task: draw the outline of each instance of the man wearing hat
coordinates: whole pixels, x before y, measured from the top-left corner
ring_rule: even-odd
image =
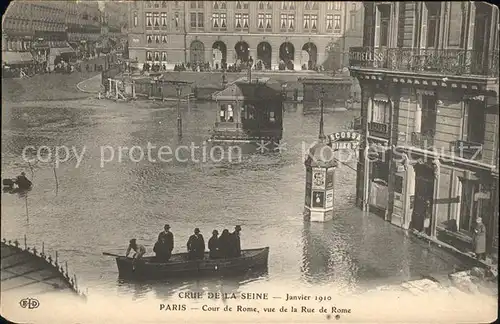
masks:
[[[235,226],[235,230],[231,235],[231,252],[230,256],[233,257],[237,257],[241,256],[241,246],[240,235],[241,227],[242,226],[239,225]]]
[[[135,270],[135,265],[137,261],[141,260],[142,256],[146,253],[146,249],[143,245],[137,244],[136,240],[135,238],[130,240],[129,245],[126,252],[126,256],[127,258],[131,251],[132,250],[136,251],[135,252],[134,257],[133,255],[134,263],[133,270]]]
[[[204,239],[200,232],[199,228],[195,228],[194,233],[195,234],[191,235],[187,243],[187,247],[190,259],[203,259],[204,257],[205,245]]]
[[[155,245],[155,252],[157,252],[157,256],[163,260],[161,261],[167,261],[170,259],[174,245],[174,237],[172,232],[170,232],[170,226],[171,225],[167,224],[164,227],[164,231],[163,231],[159,233],[157,242]]]
[[[208,247],[210,252],[209,254],[210,258],[219,258],[220,256],[219,240],[218,235],[218,231],[214,229],[213,232],[213,236],[209,239],[208,243]]]

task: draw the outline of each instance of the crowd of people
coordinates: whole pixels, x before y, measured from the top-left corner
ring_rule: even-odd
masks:
[[[208,241],[209,258],[215,259],[222,258],[232,258],[241,256],[241,245],[240,236],[241,226],[237,225],[231,234],[228,229],[224,229],[220,236],[217,230],[212,230],[212,235]],[[158,262],[166,262],[171,258],[174,245],[174,236],[170,229],[170,225],[166,224],[163,231],[159,233],[158,238],[154,246],[155,257]],[[204,259],[206,247],[204,238],[199,228],[195,228],[194,234],[189,237],[187,244],[188,258],[191,260]],[[137,239],[131,239],[126,252],[126,258],[132,251],[136,252],[133,256],[134,260],[140,260],[146,253],[146,248],[142,245],[137,243]]]

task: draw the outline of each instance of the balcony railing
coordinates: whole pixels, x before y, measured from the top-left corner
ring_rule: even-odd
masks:
[[[456,75],[478,75],[492,77],[498,77],[499,61],[499,54],[497,50],[486,53],[479,51],[459,49],[427,49],[409,48],[363,47],[351,47],[349,51],[349,65],[355,67],[378,68],[396,71],[415,72],[425,72]]]
[[[430,149],[434,144],[434,136],[431,134],[424,134],[415,132],[411,132],[411,142],[412,146],[422,149]]]

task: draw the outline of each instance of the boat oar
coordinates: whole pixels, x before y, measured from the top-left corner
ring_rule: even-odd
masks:
[[[103,252],[103,255],[117,257],[121,257],[121,256],[116,254],[105,252]]]

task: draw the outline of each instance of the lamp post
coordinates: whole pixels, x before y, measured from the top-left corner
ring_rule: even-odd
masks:
[[[284,83],[281,85],[282,89],[282,109],[284,112],[285,108],[285,101],[287,97],[286,88],[287,90],[287,83]]]
[[[182,90],[180,83],[176,85],[177,101],[177,119],[178,137],[181,138],[182,136],[182,122],[180,108],[181,89]]]
[[[324,133],[324,96],[325,92],[323,87],[321,87],[320,94],[320,121],[319,136],[319,140],[322,142],[324,142],[326,138],[325,134]]]
[[[248,80],[250,84],[251,82],[251,70],[254,62],[252,58],[253,57],[250,57],[247,63],[248,67]]]

